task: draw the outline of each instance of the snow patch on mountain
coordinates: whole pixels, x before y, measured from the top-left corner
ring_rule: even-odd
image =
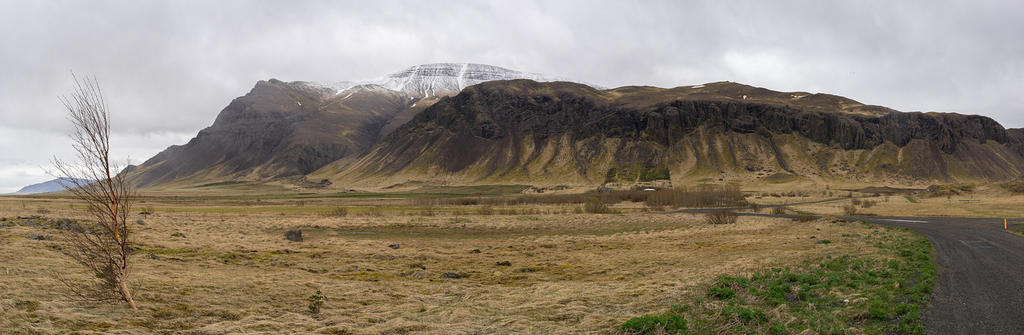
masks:
[[[379,78],[364,81],[316,82],[304,82],[309,85],[331,89],[337,94],[356,89],[369,89],[380,88],[407,93],[412,96],[422,98],[434,96],[455,95],[466,87],[489,81],[500,80],[527,79],[541,82],[566,81],[565,79],[536,73],[523,72],[490,65],[467,63],[435,63],[414,66]],[[599,89],[604,89],[595,85],[586,84]]]

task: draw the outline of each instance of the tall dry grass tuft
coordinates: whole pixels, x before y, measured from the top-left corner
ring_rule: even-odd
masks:
[[[132,247],[131,231],[127,223],[129,214],[136,195],[134,189],[127,181],[124,173],[118,173],[118,166],[111,162],[109,151],[110,126],[109,113],[96,79],[79,80],[75,77],[75,90],[70,97],[62,96],[60,100],[66,108],[73,124],[72,145],[77,153],[77,161],[69,162],[54,158],[53,162],[61,185],[77,198],[86,204],[86,211],[95,219],[93,223],[80,224],[64,234],[68,246],[61,249],[63,253],[93,273],[95,280],[75,281],[57,274],[57,279],[67,286],[73,295],[79,298],[92,301],[124,301],[133,309],[137,308],[127,283],[130,272],[130,258]]]

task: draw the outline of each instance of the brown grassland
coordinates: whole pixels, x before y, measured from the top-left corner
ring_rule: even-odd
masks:
[[[144,197],[135,210],[153,213],[134,216],[143,222],[132,224],[136,243],[131,279],[139,309],[134,312],[121,305],[93,304],[70,300],[52,274],[56,272],[83,279],[86,274],[59,253],[61,231],[22,224],[31,216],[84,219],[72,199],[54,196],[0,198],[0,331],[13,334],[90,333],[161,334],[283,334],[528,333],[543,334],[616,333],[621,322],[637,316],[667,311],[669,306],[701,295],[717,275],[743,275],[777,266],[794,266],[830,255],[889,257],[866,238],[878,226],[828,219],[805,222],[784,219],[741,217],[736,224],[707,225],[701,215],[652,213],[643,203],[625,201],[611,206],[611,214],[583,214],[578,206],[562,204],[470,205],[423,206],[422,195],[333,197],[188,196],[152,195]],[[1020,209],[1004,208],[1000,204],[1021,201],[992,199],[983,210],[948,206],[956,198],[926,199],[914,204],[901,195],[879,196],[877,205],[863,210],[877,214],[923,215],[944,210],[953,214],[1019,214]],[[839,215],[842,202],[793,207],[800,211]],[[328,298],[319,314],[310,313],[308,298],[319,289]],[[826,192],[820,190],[787,198],[793,202],[827,198]],[[284,232],[301,228],[304,241],[286,241]],[[769,203],[783,198],[758,196],[747,200]]]

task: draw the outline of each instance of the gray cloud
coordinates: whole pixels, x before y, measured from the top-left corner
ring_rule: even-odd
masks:
[[[726,80],[781,90],[827,92],[906,111],[948,111],[991,116],[1008,127],[1023,127],[1024,46],[1015,35],[1024,30],[1024,5],[999,1],[944,2],[938,1],[685,1],[432,1],[55,1],[47,2],[5,1],[0,20],[0,193],[49,178],[40,171],[50,157],[71,155],[66,133],[70,127],[55,96],[71,91],[70,70],[98,77],[114,114],[115,148],[117,157],[143,161],[169,145],[182,143],[213,121],[218,111],[261,79],[334,81],[371,78],[423,62],[477,62],[565,77],[609,86],[632,85],[674,86]]]

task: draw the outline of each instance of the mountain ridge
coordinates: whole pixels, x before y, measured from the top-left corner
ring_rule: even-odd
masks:
[[[557,78],[491,66],[466,63],[436,63],[416,66],[370,81],[336,83],[286,82],[275,79],[261,80],[245,95],[232,100],[219,114],[212,125],[202,130],[187,143],[169,147],[143,163],[130,175],[133,182],[142,187],[164,184],[202,184],[207,182],[231,180],[254,181],[282,178],[301,177],[331,162],[367,151],[378,140],[442,97],[458,93],[464,86],[492,79],[529,78],[539,80],[553,80]]]
[[[66,190],[65,186],[70,186],[74,184],[72,178],[60,177],[62,178],[57,178],[47,181],[26,186],[11,194],[19,194],[23,195],[30,194],[37,194],[57,192]],[[88,182],[84,179],[79,179],[80,182]]]
[[[673,171],[673,182],[694,183],[710,179],[763,179],[780,172],[824,180],[841,179],[904,182],[908,179],[951,180],[961,179],[984,180],[1006,179],[1023,173],[1024,150],[1010,148],[1020,143],[995,121],[987,117],[944,113],[903,113],[826,94],[813,99],[778,100],[774,91],[768,96],[714,96],[701,92],[685,92],[699,87],[665,89],[630,87],[602,91],[568,83],[538,83],[519,80],[478,84],[451,98],[445,98],[381,141],[371,153],[345,167],[330,165],[312,175],[331,178],[334,183],[370,186],[358,181],[388,179],[387,183],[401,183],[403,178],[433,179],[446,176],[463,182],[480,183],[572,180],[585,184],[601,184],[612,169],[657,169]],[[747,85],[715,83],[741,90],[749,90]],[[985,147],[988,142],[997,143],[998,148]]]
[[[282,179],[292,184],[340,187],[379,187],[419,180],[446,183],[566,183],[589,185],[624,182],[639,175],[658,175],[677,183],[735,180],[765,180],[784,175],[824,182],[838,180],[904,183],[936,181],[1008,179],[1020,175],[1024,160],[1024,130],[1006,129],[988,117],[945,113],[905,113],[831,94],[776,91],[727,81],[677,87],[627,86],[610,89],[480,64],[438,63],[415,66],[371,81],[334,83],[286,82],[274,79],[258,82],[250,92],[230,102],[211,125],[186,144],[170,147],[133,170],[130,178],[141,187],[172,185],[185,187],[216,182],[263,182]]]

